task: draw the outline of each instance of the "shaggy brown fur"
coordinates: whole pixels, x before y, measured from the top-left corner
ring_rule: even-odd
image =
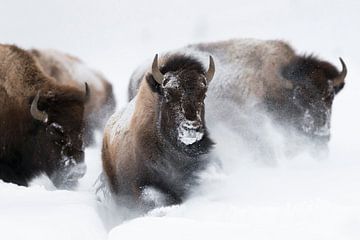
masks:
[[[59,84],[52,78],[42,71],[29,53],[13,45],[0,45],[0,131],[1,135],[0,142],[0,179],[26,186],[31,178],[41,173],[46,173],[53,181],[56,186],[66,187],[76,183],[77,179],[82,176],[85,172],[72,172],[72,168],[83,162],[84,155],[83,148],[83,115],[85,100],[85,86],[81,91],[75,87]],[[38,102],[38,110],[48,113],[48,122],[44,122],[34,119],[30,112],[30,107],[35,95],[40,91],[40,98]]]
[[[142,81],[136,99],[122,112],[114,114],[109,120],[105,129],[102,152],[103,168],[109,182],[111,190],[115,195],[123,199],[129,198],[139,204],[142,189],[147,186],[152,186],[166,194],[170,199],[170,203],[178,203],[182,201],[196,178],[196,173],[206,165],[206,155],[210,150],[213,142],[208,138],[204,120],[203,102],[205,97],[206,85],[204,70],[201,64],[192,58],[182,56],[166,59],[164,65],[160,70],[166,76],[161,86],[155,81],[153,75],[149,73]],[[190,145],[186,145],[179,140],[177,130],[179,123],[175,115],[179,113],[179,105],[183,107],[186,118],[193,118],[193,112],[197,111],[201,115],[202,125],[199,130],[205,131],[202,139]],[[176,87],[172,88],[168,81],[176,81]],[[194,111],[194,106],[202,106]]]
[[[54,50],[48,50],[32,49],[30,52],[35,58],[45,73],[46,73],[62,84],[75,87],[82,90],[85,82],[87,82],[89,86],[91,94],[89,100],[85,106],[85,117],[86,121],[85,131],[86,137],[85,135],[86,145],[90,144],[94,141],[93,136],[93,131],[96,129],[102,129],[109,116],[113,113],[116,104],[111,83],[105,79],[102,74],[89,68],[79,59],[73,56]]]

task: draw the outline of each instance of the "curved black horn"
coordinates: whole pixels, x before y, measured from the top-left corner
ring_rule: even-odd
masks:
[[[33,100],[31,104],[30,112],[33,118],[42,122],[46,123],[48,120],[48,114],[44,111],[40,111],[38,108],[38,103],[40,92],[39,90],[37,93],[37,94]]]
[[[209,56],[209,68],[205,76],[208,83],[209,82],[212,80],[212,79],[215,73],[215,66],[214,61],[212,57],[213,56]]]
[[[157,83],[162,84],[164,77],[164,75],[160,72],[158,64],[158,54],[156,54],[153,61],[152,66],[152,74],[154,78]]]
[[[334,86],[337,86],[343,83],[347,74],[347,69],[346,65],[343,60],[342,58],[339,58],[340,61],[342,66],[342,70],[338,77],[335,78],[333,82],[334,82]]]

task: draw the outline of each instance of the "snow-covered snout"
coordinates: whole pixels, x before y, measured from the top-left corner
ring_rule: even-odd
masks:
[[[183,143],[187,145],[189,145],[201,140],[204,134],[205,130],[202,123],[203,122],[198,113],[197,117],[198,116],[196,120],[182,120],[178,129],[178,139]]]

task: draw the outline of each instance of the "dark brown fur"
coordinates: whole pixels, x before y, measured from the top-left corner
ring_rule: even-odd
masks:
[[[71,172],[72,167],[83,162],[84,155],[83,148],[83,117],[85,98],[85,86],[83,92],[74,87],[58,84],[55,80],[48,76],[42,71],[29,53],[15,46],[7,45],[0,45],[0,130],[1,134],[0,147],[0,179],[22,185],[27,186],[29,181],[38,174],[45,173],[51,178],[56,186],[67,187],[75,183],[80,176]],[[49,117],[47,124],[33,118],[30,112],[30,105],[38,91],[40,91],[40,98],[38,104],[38,109],[47,113]],[[69,160],[68,164],[64,162],[64,157]]]
[[[111,83],[100,73],[88,67],[78,58],[55,50],[45,50],[33,49],[29,51],[34,57],[45,73],[52,77],[60,83],[67,85],[76,87],[80,90],[82,90],[84,81],[88,82],[91,93],[89,101],[85,104],[85,142],[87,146],[94,142],[94,133],[95,129],[102,130],[106,121],[115,109],[116,103]],[[75,75],[79,67],[85,73],[84,76]],[[85,77],[89,77],[90,75],[93,79],[85,79]]]

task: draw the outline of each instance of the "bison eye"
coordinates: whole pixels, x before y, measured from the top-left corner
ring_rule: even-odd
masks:
[[[167,103],[168,102],[173,102],[177,101],[180,97],[178,92],[170,90],[169,90],[165,92],[164,97]]]
[[[64,138],[60,138],[60,139],[55,140],[55,144],[60,145],[58,146],[63,146],[67,143],[66,142]]]
[[[165,93],[164,97],[166,101],[166,102],[170,102],[172,99],[171,95],[169,93]]]
[[[55,135],[60,136],[64,135],[64,131],[62,126],[56,123],[51,123],[49,127],[49,131],[51,135]]]

